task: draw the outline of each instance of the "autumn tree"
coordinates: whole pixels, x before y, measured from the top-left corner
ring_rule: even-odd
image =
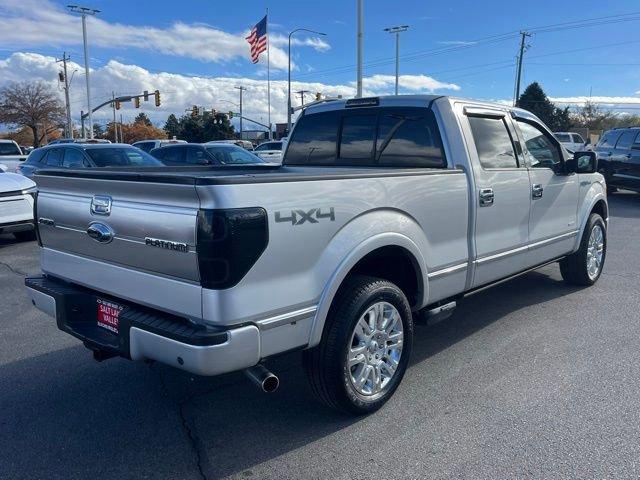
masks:
[[[11,83],[0,90],[0,123],[19,127],[27,127],[31,130],[33,138],[32,142],[34,147],[39,147],[42,141],[49,135],[59,130],[60,126],[64,123],[65,111],[57,93],[43,82],[22,82],[20,83]]]
[[[141,140],[154,139],[162,139],[167,138],[164,130],[157,128],[152,125],[147,125],[143,122],[136,122],[129,124],[122,124],[118,127],[122,129],[123,141],[125,143],[133,143]],[[114,138],[113,124],[109,124],[106,136],[109,138]]]

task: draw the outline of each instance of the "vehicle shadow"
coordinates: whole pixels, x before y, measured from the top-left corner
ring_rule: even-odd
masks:
[[[100,364],[93,362],[82,346],[75,346],[0,366],[0,422],[6,442],[0,460],[5,466],[6,478],[60,478],[98,476],[102,478],[142,478],[151,475],[155,478],[196,478],[200,471],[212,479],[240,473],[249,477],[252,467],[328,437],[344,439],[339,432],[346,430],[356,437],[363,434],[357,423],[381,436],[389,423],[403,427],[393,403],[405,401],[402,387],[389,405],[373,416],[354,418],[330,410],[317,403],[308,385],[300,364],[301,352],[286,355],[268,362],[268,366],[281,377],[282,386],[275,394],[263,395],[239,373],[213,378],[196,377],[160,364],[148,365],[117,359]],[[427,359],[493,323],[501,321],[507,314],[534,304],[550,301],[576,291],[558,280],[554,267],[548,267],[549,271],[531,273],[503,285],[462,300],[452,318],[434,327],[417,326],[412,363],[406,378]]]
[[[623,218],[634,219],[640,218],[640,194],[638,193],[627,191],[621,191],[608,196],[608,201],[610,213],[610,216]]]

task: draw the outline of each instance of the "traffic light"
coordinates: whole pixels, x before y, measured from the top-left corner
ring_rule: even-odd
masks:
[[[155,106],[158,107],[161,105],[160,93],[159,90],[155,90],[154,94],[155,98]]]
[[[322,96],[323,95],[319,92],[318,91],[315,95],[315,97],[316,101],[320,101]]]
[[[199,107],[195,105],[192,108],[191,116],[194,117],[200,116],[199,115]]]
[[[138,97],[134,97],[134,102],[135,108],[140,108],[140,98]]]
[[[230,111],[228,113],[228,118],[231,119],[233,118],[233,113],[234,112]]]
[[[143,93],[143,97],[145,102],[148,101],[149,97],[149,93],[146,89]]]
[[[121,106],[121,104],[119,100],[115,100],[115,108],[116,110],[120,110]]]
[[[64,82],[65,80],[64,74],[61,70],[58,74],[59,76],[59,80],[60,82]]]
[[[217,114],[217,111],[214,107],[212,110],[212,114],[214,118]]]

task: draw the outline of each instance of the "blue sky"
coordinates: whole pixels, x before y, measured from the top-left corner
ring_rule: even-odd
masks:
[[[602,101],[635,103],[640,86],[640,3],[630,0],[607,2],[589,0],[560,2],[540,0],[534,4],[500,0],[452,0],[445,2],[406,0],[365,0],[365,86],[372,95],[393,92],[393,38],[382,30],[391,25],[408,24],[411,28],[401,36],[401,91],[408,93],[431,92],[494,100],[508,100],[512,97],[519,30],[637,12],[633,17],[603,19],[592,26],[539,31],[528,40],[529,47],[525,55],[524,84],[538,80],[550,97],[575,103],[591,94]],[[135,93],[140,85],[162,86],[169,110],[179,111],[191,103],[230,103],[236,98],[230,83],[248,84],[254,90],[248,93],[247,108],[264,117],[264,63],[253,65],[248,58],[248,48],[241,38],[269,7],[272,42],[274,119],[281,120],[286,96],[282,81],[286,79],[286,35],[292,28],[305,27],[328,33],[325,38],[299,33],[293,51],[295,87],[331,94],[351,94],[355,77],[355,0],[329,0],[310,2],[289,0],[218,2],[199,0],[186,0],[180,3],[163,1],[88,0],[82,4],[102,10],[89,24],[92,68],[96,70],[96,99],[103,98],[113,89],[120,93]],[[0,0],[0,73],[7,73],[1,81],[46,77],[57,68],[51,60],[67,49],[81,74],[82,50],[79,20],[66,13],[65,3],[48,0]],[[74,101],[81,107],[81,81],[76,81]]]

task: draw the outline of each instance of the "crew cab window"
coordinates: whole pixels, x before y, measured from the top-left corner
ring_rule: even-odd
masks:
[[[63,168],[77,168],[82,167],[86,165],[84,157],[81,151],[77,149],[73,148],[67,148],[65,152],[64,157],[62,164]]]
[[[378,164],[388,166],[418,166],[430,168],[444,167],[444,156],[442,147],[435,123],[424,114],[417,114],[417,112],[400,112],[381,115],[378,128],[377,151]]]
[[[620,135],[620,130],[613,130],[615,131],[610,131],[605,134],[600,141],[597,146],[605,148],[613,148],[615,145]]]
[[[183,155],[184,149],[177,147],[162,147],[154,152],[154,155],[160,159],[165,165],[173,166],[180,165],[184,165],[183,159]]]
[[[97,167],[141,166],[158,166],[163,165],[158,160],[146,153],[136,148],[108,147],[110,148],[97,148],[87,149],[87,153]]]
[[[346,116],[343,120],[341,138],[339,146],[339,160],[345,160],[349,163],[353,162],[355,163],[370,164],[373,152],[374,143],[376,135],[376,115],[357,115],[355,116]]]
[[[625,130],[619,138],[616,144],[615,148],[620,149],[629,149],[633,143],[638,134],[638,130]]]
[[[29,155],[26,161],[26,163],[30,164],[39,163],[45,163],[45,156],[47,152],[48,151],[43,149],[40,148],[33,150]]]
[[[555,136],[558,140],[559,141],[564,143],[568,143],[572,142],[571,138],[569,134],[560,134],[556,133]]]
[[[532,168],[548,168],[555,169],[556,165],[560,164],[561,160],[561,156],[559,148],[543,130],[532,124],[521,121],[517,121],[525,143],[525,149],[528,153],[530,158]]]
[[[282,143],[280,142],[268,142],[260,145],[255,149],[256,151],[275,150],[282,150]]]
[[[469,121],[480,162],[483,168],[487,169],[496,168],[518,168],[518,163],[515,151],[511,137],[503,118],[473,116],[469,116]]]
[[[135,146],[148,153],[149,152],[155,147],[155,142],[140,142],[142,143],[137,143]]]

